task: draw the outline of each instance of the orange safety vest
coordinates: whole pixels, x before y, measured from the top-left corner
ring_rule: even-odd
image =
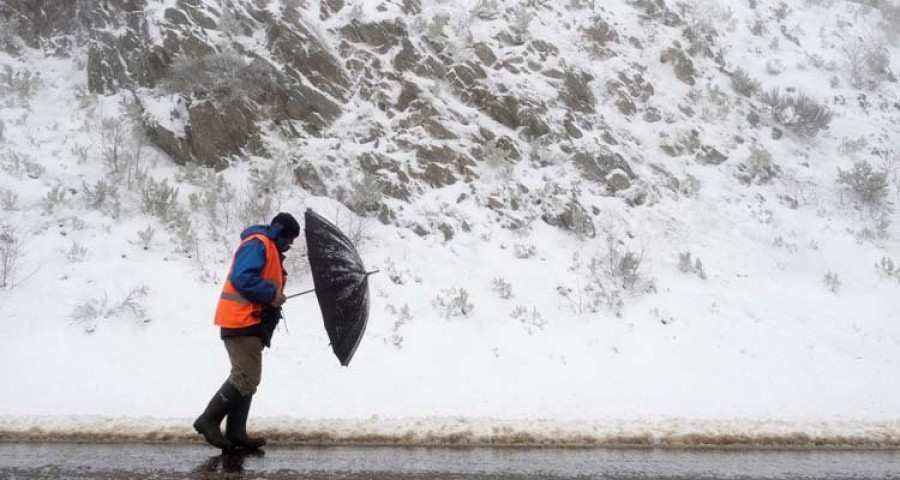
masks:
[[[252,302],[241,295],[230,280],[234,265],[234,259],[220,297],[215,314],[215,325],[227,328],[242,328],[251,326],[261,322],[259,314],[264,308],[263,304]],[[237,250],[248,242],[255,239],[261,241],[265,247],[266,262],[261,272],[261,278],[274,283],[278,293],[282,293],[285,281],[285,276],[278,249],[273,241],[263,234],[254,234],[243,240]]]

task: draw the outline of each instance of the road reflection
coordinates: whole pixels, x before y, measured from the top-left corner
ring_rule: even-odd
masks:
[[[275,447],[262,451],[241,452],[223,455],[204,445],[0,444],[0,480],[121,480],[206,480],[210,479],[251,480],[315,479],[320,480],[606,480],[709,480],[715,479],[746,480],[800,479],[859,480],[900,479],[900,451],[824,450],[719,450],[491,448],[361,447]]]

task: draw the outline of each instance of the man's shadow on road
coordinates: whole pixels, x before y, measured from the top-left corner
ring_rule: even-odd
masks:
[[[239,479],[244,479],[245,469],[244,465],[247,458],[254,458],[258,459],[264,457],[265,451],[257,449],[255,450],[242,450],[223,452],[223,454],[211,457],[206,460],[191,471],[190,479],[201,480],[216,478]]]

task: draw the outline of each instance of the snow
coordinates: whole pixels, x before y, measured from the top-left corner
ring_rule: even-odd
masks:
[[[604,86],[631,58],[609,59],[609,71],[596,67],[595,95],[610,127],[640,161],[641,174],[650,179],[648,164],[662,163],[677,177],[694,176],[702,187],[692,198],[663,192],[651,206],[630,208],[621,199],[593,196],[584,206],[597,206],[597,239],[585,240],[536,220],[525,235],[501,228],[477,198],[456,202],[469,188],[461,184],[427,192],[403,209],[404,219],[428,224],[431,218],[453,218],[472,227],[449,240],[357,218],[334,200],[312,196],[296,187],[282,195],[280,209],[300,217],[309,206],[346,229],[363,228],[359,250],[368,268],[382,271],[370,278],[371,312],[368,330],[349,368],[342,368],[331,352],[315,299],[305,295],[285,305],[286,327],[280,327],[265,355],[263,378],[252,412],[251,427],[286,442],[496,443],[573,444],[809,443],[898,445],[900,381],[900,281],[880,275],[873,266],[885,257],[900,260],[896,212],[887,239],[863,240],[856,234],[870,224],[841,203],[834,183],[838,170],[853,163],[836,152],[842,138],[879,138],[896,148],[896,117],[863,113],[845,79],[835,92],[826,73],[798,66],[808,52],[782,37],[777,55],[787,68],[780,76],[766,76],[766,40],[751,36],[746,25],[772,3],[761,0],[757,11],[734,5],[729,68],[740,66],[763,80],[763,89],[800,87],[820,100],[846,96],[828,131],[813,139],[762,140],[784,172],[771,186],[742,186],[732,177],[751,146],[734,144],[732,137],[746,129],[744,106],[731,97],[734,114],[706,119],[676,117],[676,129],[699,129],[705,142],[729,147],[730,160],[719,166],[701,166],[685,157],[668,158],[656,146],[671,126],[618,117]],[[124,117],[119,96],[74,95],[87,84],[82,53],[65,60],[29,51],[20,60],[0,53],[0,65],[40,72],[44,82],[28,106],[3,108],[0,159],[12,151],[24,153],[47,169],[38,179],[0,170],[0,187],[18,193],[17,208],[0,214],[24,242],[15,286],[0,290],[0,438],[110,438],[155,441],[195,439],[189,424],[227,375],[228,361],[211,318],[240,226],[234,224],[226,239],[211,238],[199,218],[201,242],[190,259],[177,249],[161,221],[140,211],[138,193],[121,190],[122,213],[116,218],[89,208],[77,193],[47,214],[41,200],[57,183],[76,190],[103,177],[99,120]],[[558,294],[558,287],[583,287],[583,270],[572,270],[574,252],[584,259],[604,252],[607,231],[643,256],[643,271],[656,292],[626,296],[622,309],[581,310]],[[350,159],[374,147],[342,142],[341,132],[365,131],[364,120],[393,121],[359,98],[324,138],[282,145],[284,153],[300,147],[305,157]],[[796,6],[791,19],[809,40],[826,31],[819,54],[839,62],[839,45],[825,47],[876,20],[857,14],[854,27],[842,27],[825,6]],[[650,53],[634,48],[632,58],[652,65],[645,74],[657,88],[651,103],[672,112],[689,89]],[[76,307],[92,300],[113,306],[140,285],[148,287],[147,322],[124,310],[85,325],[72,319]],[[513,178],[537,190],[551,177],[562,182],[577,182],[573,169],[561,165],[536,174],[517,164]],[[146,111],[177,135],[185,134],[171,97],[146,98]],[[603,7],[621,36],[645,34],[631,6],[617,2]],[[157,150],[145,151],[153,177],[174,179],[185,171]],[[465,288],[474,310],[468,315],[453,315],[435,298]],[[562,56],[581,68],[593,68],[573,39],[558,38]],[[233,165],[223,175],[244,188],[250,167],[270,165],[260,158]],[[531,22],[535,38],[555,38],[559,21],[581,22],[572,17]],[[503,175],[483,168],[476,187],[490,193],[506,186]],[[491,71],[543,99],[549,84]],[[702,259],[707,279],[678,270],[679,253]],[[432,100],[466,118],[478,115],[472,108],[438,92]],[[474,40],[489,40],[502,27],[496,20],[472,23]],[[293,270],[287,294],[312,287],[307,271]],[[513,297],[504,301],[491,288],[497,276],[511,282]],[[426,0],[425,18],[463,8]],[[343,12],[372,19],[393,18],[366,2],[367,8]],[[831,293],[822,280],[827,271],[839,273],[841,288]],[[158,232],[145,251],[137,233],[150,225]],[[542,320],[528,323],[510,316],[519,305]],[[889,82],[876,94],[896,103],[898,86]],[[75,242],[87,249],[84,258],[73,262],[66,254]],[[533,258],[516,258],[516,245],[535,246]],[[200,186],[179,183],[181,203]],[[797,196],[800,208],[790,208],[778,195]],[[660,46],[676,38],[669,30],[660,30]],[[897,46],[890,46],[892,65],[900,65]],[[149,2],[158,17],[166,2]],[[75,146],[86,149],[88,162],[80,161]]]

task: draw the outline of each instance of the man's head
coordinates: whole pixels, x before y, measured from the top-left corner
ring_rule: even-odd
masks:
[[[276,233],[275,242],[280,252],[285,252],[289,250],[295,238],[300,235],[300,225],[293,216],[287,213],[281,212],[276,215],[272,220],[270,225],[276,229]]]

